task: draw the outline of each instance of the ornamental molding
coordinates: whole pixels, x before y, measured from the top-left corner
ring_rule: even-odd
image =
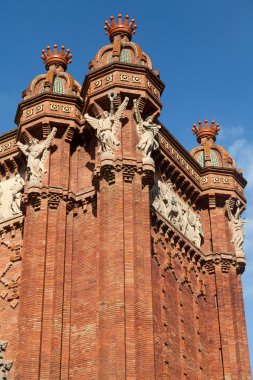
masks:
[[[222,273],[227,274],[234,268],[236,270],[237,274],[241,274],[244,272],[245,268],[245,261],[241,260],[236,260],[232,254],[224,254],[220,253],[222,254],[212,254],[207,256],[204,266],[204,268],[208,274],[215,274],[217,270],[220,270]]]
[[[151,164],[143,164],[139,163],[134,160],[127,160],[107,160],[100,166],[102,167],[97,167],[94,173],[93,181],[94,185],[98,190],[99,186],[99,182],[103,179],[110,185],[115,184],[116,180],[116,173],[122,173],[123,178],[124,182],[129,183],[133,181],[136,174],[141,175],[142,179],[142,183],[143,187],[147,186],[152,187],[154,180],[154,166]]]
[[[174,157],[182,166],[188,173],[190,173],[193,178],[199,183],[201,183],[201,177],[193,168],[182,156],[166,139],[159,134],[158,135],[158,140],[161,146],[163,146],[169,154],[169,155]]]
[[[174,146],[164,137],[163,137],[159,131],[158,136],[158,140],[161,148],[165,149],[164,150],[163,154],[168,156],[166,157],[157,157],[157,161],[160,162],[161,160],[161,165],[165,165],[166,160],[167,161],[168,169],[170,171],[173,166],[173,170],[178,170],[187,177],[187,173],[184,174],[183,172],[189,172],[189,181],[197,182],[196,184],[199,189],[203,189],[203,191],[207,191],[210,189],[233,190],[243,196],[243,188],[246,184],[246,182],[242,176],[234,169],[225,169],[218,167],[210,167],[203,169],[200,166],[199,169],[192,163],[184,158],[184,156],[180,150]],[[178,161],[179,167],[176,166]]]
[[[1,144],[0,145],[0,153],[3,153],[10,150],[10,149],[15,147],[16,145],[16,139],[12,139],[10,140],[5,142]]]
[[[76,215],[78,210],[83,210],[83,212],[87,212],[87,205],[92,204],[92,207],[94,207],[93,203],[96,196],[95,188],[88,189],[87,191],[76,194],[71,191],[63,190],[62,188],[52,187],[46,188],[48,187],[37,188],[39,187],[30,187],[27,193],[24,194],[24,210],[30,205],[34,208],[35,211],[40,211],[41,207],[42,200],[47,200],[48,208],[52,210],[57,210],[60,203],[64,202],[66,209],[66,213],[69,214],[71,210],[75,210]]]

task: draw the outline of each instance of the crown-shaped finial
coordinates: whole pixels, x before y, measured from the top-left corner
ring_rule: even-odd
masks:
[[[122,18],[122,14],[118,14],[118,23],[115,22],[114,16],[110,16],[111,24],[106,19],[104,28],[106,31],[106,33],[109,37],[112,43],[115,35],[120,34],[127,35],[130,41],[131,39],[133,34],[135,34],[135,30],[138,26],[134,24],[136,20],[132,19],[129,23],[129,16],[127,15],[126,14],[124,22],[123,24]]]
[[[58,45],[56,44],[55,43],[53,53],[52,51],[50,47],[51,46],[47,46],[47,51],[43,50],[42,49],[42,53],[41,57],[45,64],[47,71],[51,64],[61,64],[64,68],[66,70],[68,64],[72,62],[71,57],[72,59],[72,54],[70,54],[70,50],[68,48],[65,53],[65,47],[61,45],[61,49],[58,53]]]
[[[213,138],[214,142],[216,140],[216,136],[218,133],[220,129],[219,125],[217,122],[215,125],[215,121],[211,121],[210,127],[207,120],[204,120],[204,126],[202,125],[202,121],[200,121],[198,122],[198,126],[195,124],[193,124],[193,129],[192,127],[193,134],[195,134],[199,143],[201,142],[201,138],[206,137]]]

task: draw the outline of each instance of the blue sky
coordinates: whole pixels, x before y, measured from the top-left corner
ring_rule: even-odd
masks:
[[[155,68],[160,70],[161,78],[167,85],[162,98],[164,107],[160,119],[182,144],[188,149],[195,147],[197,142],[191,132],[192,124],[199,120],[212,119],[220,123],[221,132],[217,142],[223,145],[233,154],[238,166],[243,168],[244,174],[248,181],[248,187],[246,193],[248,200],[246,235],[247,270],[243,277],[248,332],[251,349],[251,362],[253,362],[253,328],[250,322],[253,318],[253,253],[251,248],[253,244],[253,162],[252,158],[253,146],[253,43],[253,0],[152,0],[103,1],[66,0],[58,1],[44,0],[40,2],[25,0],[14,0],[1,4],[0,26],[1,38],[0,115],[0,134],[15,127],[14,120],[17,105],[21,98],[21,93],[28,85],[32,78],[45,71],[40,56],[42,48],[57,43],[71,49],[73,56],[73,62],[68,70],[81,84],[88,69],[88,63],[94,56],[97,50],[108,41],[103,29],[105,19],[121,12],[135,18],[138,28],[134,39],[151,58]]]

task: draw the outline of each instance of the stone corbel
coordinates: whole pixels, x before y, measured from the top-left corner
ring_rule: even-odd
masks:
[[[145,168],[143,165],[142,176],[142,184],[143,188],[147,186],[151,189],[154,184],[154,172],[148,168]]]
[[[116,173],[114,165],[107,164],[103,164],[105,165],[101,166],[100,174],[101,178],[104,178],[109,185],[113,185],[115,182],[115,173]]]
[[[33,189],[29,189],[27,196],[28,197],[24,200],[24,204],[25,206],[32,205],[35,211],[39,211],[41,206],[41,195],[40,191],[37,190],[39,189],[31,188]]]
[[[42,129],[43,139],[46,139],[48,135],[49,135],[51,131],[51,127],[49,121],[45,120],[42,123]]]
[[[221,267],[221,271],[224,273],[228,273],[230,268],[232,264],[231,260],[225,259],[221,259],[221,264],[220,262]]]
[[[76,129],[73,125],[69,125],[65,133],[65,141],[69,143],[71,143],[73,140],[74,134]]]
[[[215,272],[215,264],[214,260],[210,260],[206,262],[204,266],[206,270],[209,274],[214,274]]]
[[[30,140],[32,137],[27,130],[25,130],[21,132],[20,137],[18,140],[26,144],[28,144]]]
[[[48,196],[48,205],[49,209],[57,209],[60,202],[63,197],[63,194],[61,193],[50,192]]]
[[[123,164],[122,170],[123,176],[123,178],[125,182],[132,183],[137,169],[135,165]]]
[[[215,209],[216,207],[216,200],[215,193],[209,193],[209,208],[211,209]]]

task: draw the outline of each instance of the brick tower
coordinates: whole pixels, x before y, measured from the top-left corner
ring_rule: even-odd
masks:
[[[116,380],[178,379],[251,380],[241,280],[245,265],[243,225],[246,221],[240,216],[245,207],[244,189],[246,181],[225,149],[215,144],[220,125],[205,121],[193,126],[199,145],[189,153],[158,120],[162,105],[160,99],[164,86],[150,59],[132,39],[136,26],[127,16],[118,15],[118,22],[113,17],[104,25],[111,43],[101,48],[89,65],[89,70],[81,87],[67,71],[72,55],[64,47],[42,50],[46,73],[33,78],[19,105],[16,117],[17,129],[0,136],[0,244],[1,249],[0,266],[0,379],[17,380]]]

